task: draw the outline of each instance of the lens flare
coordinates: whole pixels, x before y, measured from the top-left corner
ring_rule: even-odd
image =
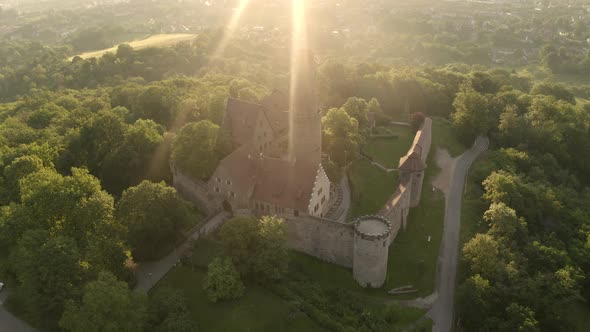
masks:
[[[224,32],[224,34],[220,42],[215,51],[212,55],[212,58],[216,58],[222,55],[226,48],[229,41],[233,36],[237,28],[241,18],[246,10],[250,0],[240,0],[239,4],[235,9],[234,7],[234,12],[227,27]]]
[[[305,0],[292,0],[292,31],[290,71],[290,96],[289,119],[289,155],[293,161],[294,155],[293,147],[294,137],[294,133],[293,126],[297,109],[298,89],[301,83],[301,79],[300,73],[308,67],[308,57],[305,52],[307,49],[307,23],[305,15]]]

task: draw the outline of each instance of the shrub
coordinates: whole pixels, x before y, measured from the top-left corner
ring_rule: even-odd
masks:
[[[240,278],[240,276],[232,262],[231,258],[227,257],[222,258],[216,258],[209,264],[207,276],[205,279],[203,287],[212,302],[216,302],[219,300],[225,300],[236,299],[244,295],[245,288]]]

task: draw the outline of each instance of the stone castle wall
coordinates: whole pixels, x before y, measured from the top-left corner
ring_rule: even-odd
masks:
[[[171,164],[171,168],[173,175],[173,186],[183,197],[191,202],[204,213],[211,215],[219,211],[219,202],[214,201],[211,196],[208,184],[203,181],[195,179],[184,174]]]
[[[306,217],[295,217],[287,219],[288,241],[289,246],[293,249],[318,258],[324,261],[347,267],[352,267],[353,261],[354,230],[352,224],[348,223],[342,223],[330,220],[308,216]]]
[[[410,208],[417,205],[412,203],[412,194],[416,195],[419,202],[422,187],[422,183],[424,176],[423,172],[420,174],[414,174],[410,176],[401,176],[397,189],[378,214],[392,223],[391,241],[395,238],[400,228],[405,229],[407,222],[407,218]],[[431,147],[432,133],[432,119],[426,118],[422,128],[416,134],[412,145],[407,154],[408,155],[416,151],[420,154],[422,161],[426,162]],[[420,177],[419,181],[416,177]]]
[[[417,133],[414,140],[412,145],[408,153],[409,154],[417,148],[417,146],[421,146],[421,157],[423,162],[426,163],[429,153],[431,147],[432,139],[432,119],[426,118],[421,128]]]

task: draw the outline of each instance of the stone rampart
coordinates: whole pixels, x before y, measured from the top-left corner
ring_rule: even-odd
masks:
[[[421,155],[422,160],[425,164],[431,147],[432,135],[432,119],[426,118],[420,130],[416,134],[412,145],[407,154],[410,154],[417,149],[419,150],[417,152]]]
[[[308,216],[304,217],[293,217],[287,219],[288,243],[291,248],[318,258],[324,261],[347,267],[353,267],[354,233],[354,229],[352,224],[348,223],[344,223]]]
[[[422,185],[422,181],[415,181],[417,176],[420,176],[423,180],[423,174],[419,175],[406,176],[400,176],[400,180],[397,189],[379,213],[379,215],[387,219],[392,224],[391,239],[394,240],[400,228],[405,229],[407,222],[407,217],[411,206],[412,208],[412,191],[416,191],[420,195],[421,188],[413,188]],[[422,127],[416,134],[413,142],[407,154],[410,155],[415,151],[419,154],[423,162],[426,162],[431,147],[432,133],[432,119],[426,118]]]
[[[171,169],[173,173],[173,186],[183,197],[191,202],[203,212],[209,215],[219,212],[220,203],[214,200],[210,193],[208,184],[206,182],[195,179],[184,174],[171,165]]]

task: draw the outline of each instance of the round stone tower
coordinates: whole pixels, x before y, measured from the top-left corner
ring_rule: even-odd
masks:
[[[354,232],[353,275],[355,280],[364,287],[371,287],[376,288],[380,287],[384,284],[387,272],[388,255],[389,245],[389,237],[391,230],[391,223],[382,217],[378,216],[363,216],[354,221]]]

